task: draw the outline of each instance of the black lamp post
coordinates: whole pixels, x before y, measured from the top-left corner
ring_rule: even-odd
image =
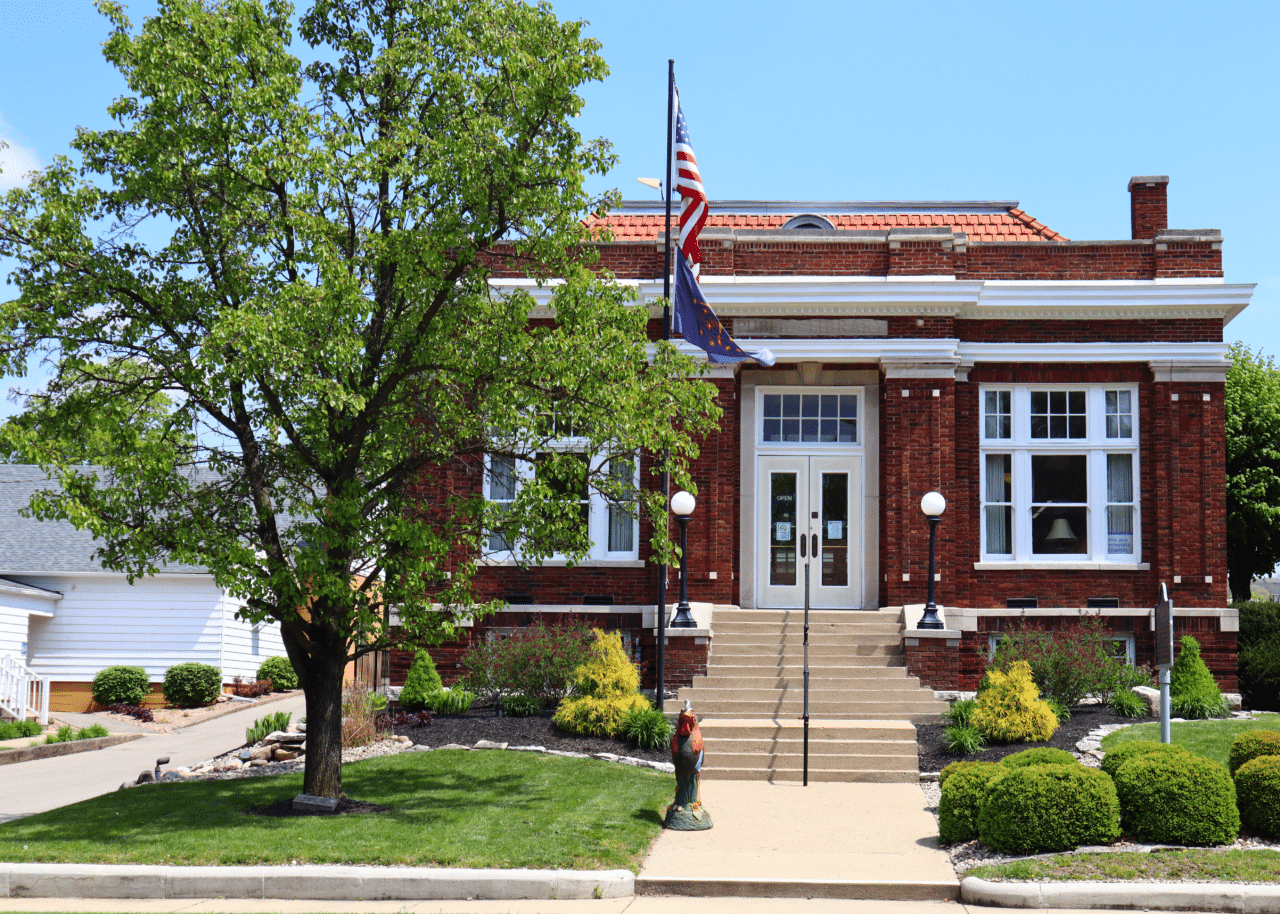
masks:
[[[937,491],[928,493],[921,499],[921,510],[926,516],[930,526],[929,564],[928,577],[928,600],[922,617],[918,625],[918,629],[932,629],[939,630],[944,628],[943,622],[938,618],[935,600],[935,566],[936,532],[938,522],[946,506],[945,498]]]
[[[671,509],[680,524],[680,543],[681,553],[680,576],[680,599],[676,613],[670,624],[674,628],[696,628],[696,622],[690,612],[687,594],[687,528],[690,516],[696,505],[696,500],[689,492],[681,490],[671,497]]]

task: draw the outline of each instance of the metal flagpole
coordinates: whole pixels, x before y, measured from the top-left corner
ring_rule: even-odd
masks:
[[[671,285],[671,247],[670,240],[673,143],[674,103],[674,60],[669,58],[668,65],[667,152],[665,194],[664,271],[663,340],[669,342],[671,333],[670,289]],[[665,672],[666,600],[667,566],[664,560],[659,566],[657,597],[658,635],[657,640],[656,707],[659,712],[664,711]],[[669,533],[669,474],[668,469],[669,451],[665,446],[662,457],[661,485],[663,500],[662,522]]]

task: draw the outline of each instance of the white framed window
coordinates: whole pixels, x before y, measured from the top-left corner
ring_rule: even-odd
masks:
[[[983,385],[980,398],[981,547],[983,562],[1102,562],[1131,565],[1140,562],[1139,450],[1136,385]]]
[[[606,476],[605,492],[589,485],[585,476],[572,485],[560,479],[550,483],[554,496],[576,503],[579,521],[585,529],[591,544],[587,559],[604,560],[634,560],[638,558],[638,522],[634,506],[639,484],[639,461],[632,455],[588,456],[572,438],[553,441],[552,449],[561,453],[569,453],[588,464],[587,471]],[[536,478],[544,454],[537,454],[531,462],[497,454],[487,458],[484,482],[484,497],[498,506],[501,511],[514,502],[523,480]],[[498,560],[514,558],[513,545],[501,531],[493,531],[488,538],[487,549],[490,557]]]
[[[815,446],[846,447],[861,444],[860,411],[860,390],[847,388],[813,388],[802,390],[791,388],[760,390],[760,422],[757,441],[759,446],[787,448],[793,446],[808,448]]]

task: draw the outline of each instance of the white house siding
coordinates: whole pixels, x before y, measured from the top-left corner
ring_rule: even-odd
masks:
[[[34,613],[41,617],[46,617],[54,613],[58,595],[30,590],[22,592],[25,588],[9,586],[0,581],[0,656],[11,655],[26,660],[23,651],[28,639],[28,620]]]
[[[244,602],[229,596],[224,596],[220,604],[223,621],[223,659],[222,668],[224,680],[229,681],[237,675],[251,681],[255,678],[259,665],[269,657],[286,655],[278,623],[264,621],[256,625],[246,620],[236,618],[236,614]]]
[[[167,668],[178,663],[194,661],[220,667],[221,656],[222,594],[209,576],[197,574],[167,575],[140,578],[131,586],[122,575],[83,575],[11,576],[15,579],[63,593],[53,618],[30,618],[27,666],[54,681],[88,682],[103,668],[114,665],[143,666],[153,682],[161,682]]]

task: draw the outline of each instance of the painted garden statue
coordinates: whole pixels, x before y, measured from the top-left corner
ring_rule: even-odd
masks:
[[[704,752],[704,741],[689,701],[686,700],[684,709],[679,716],[675,734],[672,739],[671,746],[677,784],[676,796],[666,813],[663,827],[675,830],[703,830],[711,828],[713,824],[707,811],[702,807],[699,782]]]

